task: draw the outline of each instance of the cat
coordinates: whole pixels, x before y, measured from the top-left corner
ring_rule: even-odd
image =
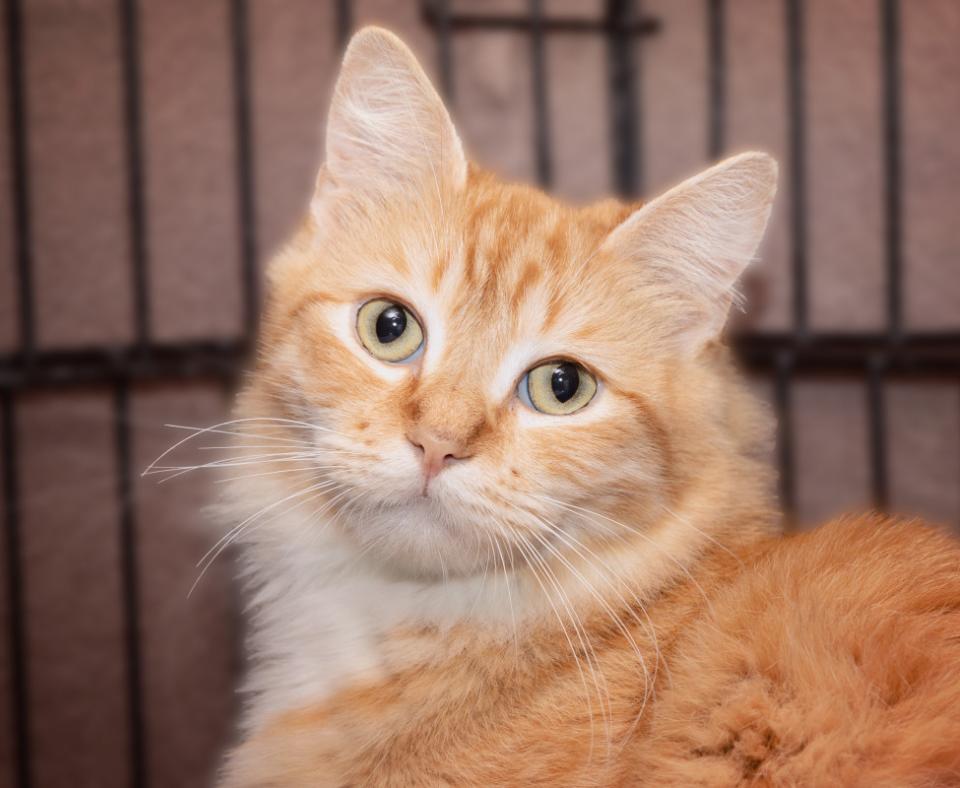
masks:
[[[254,471],[229,482],[226,508],[238,524],[222,541],[241,545],[238,562],[249,600],[249,665],[239,743],[227,754],[219,782],[223,786],[502,786],[960,785],[960,544],[933,526],[872,515],[844,518],[803,534],[784,536],[769,459],[774,420],[740,377],[722,336],[739,277],[757,251],[774,199],[778,166],[762,152],[733,156],[643,205],[609,201],[573,208],[528,186],[508,184],[469,162],[443,103],[408,49],[392,33],[368,27],[350,41],[329,110],[325,159],[307,217],[271,265],[258,357],[237,405],[238,450]]]

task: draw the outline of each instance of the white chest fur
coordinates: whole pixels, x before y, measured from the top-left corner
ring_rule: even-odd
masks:
[[[249,698],[244,723],[251,730],[275,715],[319,703],[347,686],[376,683],[407,667],[441,655],[426,653],[409,634],[426,627],[439,631],[465,623],[474,634],[511,641],[528,624],[543,617],[550,623],[559,615],[557,595],[575,609],[592,603],[600,590],[611,589],[611,602],[623,601],[625,589],[638,602],[680,572],[705,545],[705,535],[685,517],[675,515],[641,537],[638,545],[619,541],[604,554],[602,561],[588,561],[566,576],[555,566],[556,594],[528,571],[508,575],[495,571],[462,578],[412,580],[393,577],[384,568],[357,554],[357,549],[327,524],[286,516],[245,543],[242,564],[249,592],[249,672],[245,686]]]
[[[249,699],[245,723],[253,728],[276,714],[322,701],[348,685],[377,682],[423,656],[412,643],[400,647],[387,639],[400,628],[427,625],[445,627],[470,619],[473,624],[509,633],[523,603],[521,590],[513,581],[509,590],[502,575],[433,581],[415,581],[389,578],[378,568],[357,558],[352,549],[331,539],[310,548],[259,544],[249,546],[243,564],[251,592],[249,608],[249,673],[245,686]]]

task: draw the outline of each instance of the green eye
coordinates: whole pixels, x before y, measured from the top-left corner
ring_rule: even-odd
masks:
[[[423,332],[419,323],[409,310],[399,303],[386,299],[374,299],[363,304],[358,311],[357,320],[357,332],[364,347],[375,357],[383,361],[395,363],[405,361],[413,357],[423,345]]]
[[[588,404],[596,393],[597,387],[596,379],[580,365],[574,362],[561,360],[542,364],[530,370],[520,383],[521,398],[537,411],[553,415],[567,415],[579,410]]]

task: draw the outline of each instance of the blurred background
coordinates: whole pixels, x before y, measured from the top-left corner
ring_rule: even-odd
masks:
[[[782,421],[776,452],[784,504],[799,528],[841,511],[873,505],[960,525],[960,7],[958,0],[523,0],[430,2],[371,0],[3,0],[0,43],[0,786],[206,786],[231,729],[239,663],[237,606],[227,561],[218,562],[189,599],[197,562],[216,537],[202,522],[211,480],[193,473],[161,486],[139,472],[183,433],[164,424],[204,426],[223,420],[255,326],[263,265],[302,215],[320,158],[324,114],[339,55],[350,31],[371,21],[386,25],[409,42],[444,92],[472,157],[508,177],[542,184],[575,201],[611,194],[650,195],[727,152],[759,146],[780,158],[783,183],[762,263],[746,282],[750,309],[739,321],[735,342],[758,390],[774,404]]]

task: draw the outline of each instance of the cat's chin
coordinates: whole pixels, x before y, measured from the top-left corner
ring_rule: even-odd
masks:
[[[478,525],[458,516],[437,496],[417,493],[376,511],[344,519],[341,525],[358,553],[385,575],[403,579],[427,581],[440,581],[446,578],[467,576],[482,573],[491,560],[486,550],[487,541]]]

